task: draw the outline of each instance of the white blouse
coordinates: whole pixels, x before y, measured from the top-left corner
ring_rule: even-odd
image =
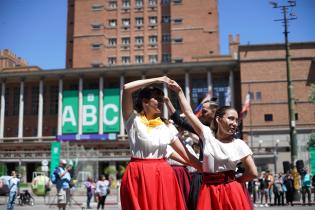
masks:
[[[203,129],[201,139],[203,140],[204,146],[203,170],[205,172],[212,173],[226,171],[231,170],[235,171],[237,165],[241,159],[249,155],[253,154],[251,150],[248,146],[243,140],[239,139],[235,139],[228,143],[224,143],[218,140],[214,137],[213,133],[208,126],[203,126]]]
[[[136,158],[163,158],[167,156],[167,145],[171,144],[176,138],[177,132],[176,128],[172,125],[168,126],[164,124],[154,127],[148,127],[141,122],[139,114],[134,112],[125,123],[125,125],[128,135],[128,139],[132,156]]]

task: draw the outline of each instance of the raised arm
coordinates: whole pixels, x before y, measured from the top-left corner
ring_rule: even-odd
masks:
[[[172,80],[168,83],[168,86],[171,90],[175,91],[178,95],[179,102],[181,107],[181,109],[184,113],[186,117],[191,124],[195,132],[196,132],[200,137],[202,133],[202,129],[203,125],[199,120],[195,114],[194,114],[190,105],[185,97],[185,96],[180,86],[173,80]]]
[[[139,89],[148,85],[156,83],[168,83],[170,79],[168,77],[164,76],[162,77],[153,78],[142,80],[137,80],[132,82],[126,83],[123,87],[122,100],[122,112],[124,120],[127,120],[130,116],[132,113],[134,109],[133,104],[132,94]]]
[[[165,104],[167,107],[169,112],[170,118],[171,119],[173,120],[175,124],[181,128],[190,132],[196,133],[195,132],[192,126],[183,119],[176,110],[168,97],[165,96],[164,99]]]

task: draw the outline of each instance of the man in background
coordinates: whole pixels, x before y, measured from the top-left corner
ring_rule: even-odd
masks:
[[[7,205],[7,210],[14,210],[14,208],[16,197],[18,193],[20,180],[17,178],[16,173],[14,170],[11,173],[11,177],[8,181],[9,193],[9,197]]]

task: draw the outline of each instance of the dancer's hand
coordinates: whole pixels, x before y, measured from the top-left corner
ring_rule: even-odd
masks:
[[[175,80],[170,80],[168,84],[169,89],[170,89],[175,92],[177,93],[183,90],[181,88]]]

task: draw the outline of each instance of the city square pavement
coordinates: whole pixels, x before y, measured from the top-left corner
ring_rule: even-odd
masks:
[[[24,206],[15,205],[15,210],[49,210],[58,209],[56,205],[55,196],[46,197],[46,199],[43,197],[34,196],[35,200],[35,205],[33,206],[26,205]],[[315,204],[313,201],[312,206],[303,206],[299,203],[293,206],[281,206],[259,207],[259,203],[257,208],[256,206],[254,210],[260,210],[264,209],[273,210],[285,210],[289,209],[296,210],[314,210],[315,208]],[[117,190],[113,190],[111,194],[107,197],[105,206],[105,210],[121,210],[119,199],[117,192]],[[73,195],[72,205],[70,206],[68,205],[66,209],[73,210],[80,210],[85,209],[86,201],[86,196],[84,195],[75,195],[74,197]],[[7,197],[0,196],[0,210],[4,210],[6,209],[6,205]],[[97,204],[94,200],[91,204],[92,208],[95,209]]]

